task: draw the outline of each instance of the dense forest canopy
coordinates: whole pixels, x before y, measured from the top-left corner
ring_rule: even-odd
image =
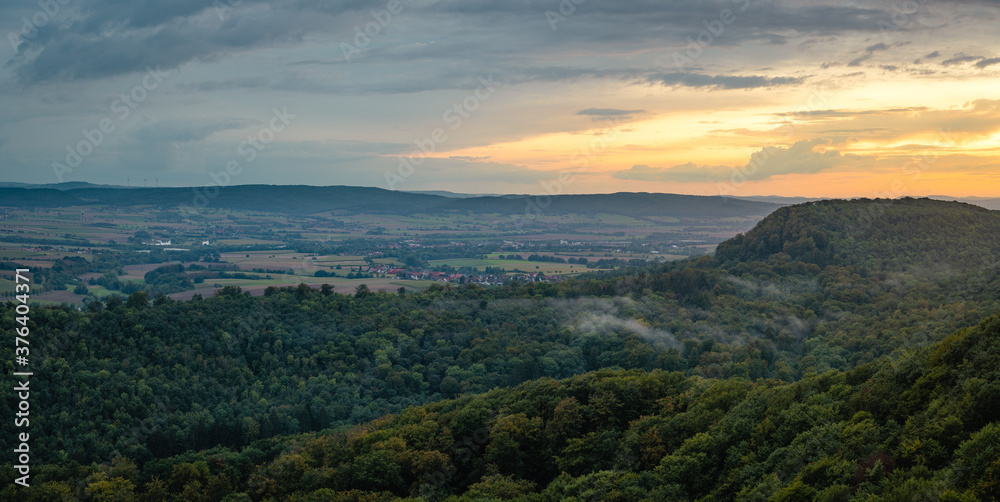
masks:
[[[118,494],[177,500],[330,500],[374,500],[408,496],[551,500],[689,500],[840,500],[870,494],[906,501],[907,493],[936,493],[940,500],[988,500],[998,481],[996,339],[1000,322],[994,316],[975,329],[958,331],[1000,311],[1000,213],[964,204],[905,198],[897,201],[826,201],[779,209],[750,232],[722,244],[714,256],[549,284],[516,284],[497,288],[436,286],[423,293],[376,292],[360,287],[353,296],[301,287],[269,290],[257,299],[235,288],[181,302],[139,293],[89,304],[83,312],[64,307],[32,309],[33,399],[32,450],[46,465],[36,500],[56,500],[64,493],[91,501]],[[14,329],[16,312],[10,301],[2,309],[2,330]],[[4,423],[0,448],[13,449],[11,424]],[[11,387],[0,391],[9,417],[16,401]],[[6,373],[14,371],[12,346],[2,347]]]
[[[603,370],[560,381],[544,378],[512,388],[410,408],[397,415],[327,434],[308,434],[262,440],[238,451],[223,446],[147,462],[140,468],[127,456],[87,467],[73,461],[45,467],[37,478],[38,488],[23,500],[57,500],[77,493],[89,500],[201,500],[390,501],[416,497],[422,500],[622,501],[749,500],[924,500],[963,501],[996,500],[1000,495],[1000,358],[1000,315],[930,346],[843,371],[812,374],[796,382],[689,377],[680,372]],[[14,497],[14,487],[8,486],[4,495]]]

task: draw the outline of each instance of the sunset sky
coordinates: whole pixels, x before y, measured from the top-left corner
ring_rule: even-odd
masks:
[[[341,185],[480,193],[601,193],[620,191],[827,197],[938,195],[1000,197],[1000,0],[818,1],[379,0],[51,0],[0,4],[0,61],[0,181],[43,183],[82,181],[125,185],[195,186],[215,183]]]

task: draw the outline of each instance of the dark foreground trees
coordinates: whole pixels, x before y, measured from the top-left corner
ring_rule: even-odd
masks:
[[[360,501],[425,500],[618,501],[829,500],[897,501],[902,500],[979,501],[1000,498],[1000,351],[1000,315],[939,342],[895,359],[885,358],[849,371],[809,375],[794,383],[687,377],[679,372],[604,370],[562,380],[540,379],[515,387],[407,409],[397,415],[323,434],[309,434],[264,440],[238,451],[220,447],[149,462],[139,468],[127,457],[87,467],[71,461],[40,468],[30,493],[7,487],[3,499],[60,500],[60,496],[90,500],[356,500]]]

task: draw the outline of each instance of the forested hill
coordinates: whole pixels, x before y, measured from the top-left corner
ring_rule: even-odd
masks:
[[[1000,212],[958,202],[906,198],[897,200],[880,199],[836,200],[814,202],[778,209],[762,221],[751,231],[721,244],[715,254],[723,264],[759,260],[764,261],[779,253],[783,253],[793,260],[820,265],[849,265],[888,270],[910,269],[919,267],[940,268],[948,267],[958,271],[966,271],[996,263],[1000,254]]]
[[[255,500],[270,497],[310,500],[334,499],[387,501],[418,495],[433,500],[456,494],[450,501],[499,500],[542,501],[705,501],[748,500],[983,501],[1000,499],[1000,328],[1000,316],[994,316],[926,348],[843,372],[832,371],[790,384],[767,380],[685,378],[681,373],[602,371],[559,381],[543,379],[513,388],[421,407],[334,436],[302,437],[289,442],[292,450],[253,471],[246,488]],[[201,455],[202,461],[225,456],[218,452]],[[164,474],[169,463],[156,465]]]
[[[715,256],[667,264],[644,272],[578,282],[582,295],[633,295],[649,299],[652,292],[663,297],[658,318],[671,320],[654,326],[679,334],[697,332],[719,341],[749,340],[752,345],[770,339],[781,352],[794,353],[798,372],[844,369],[889,353],[898,348],[920,346],[1000,309],[1000,213],[966,204],[922,199],[825,201],[779,209],[747,233],[720,244]],[[742,355],[703,355],[701,371],[708,376],[734,375],[725,368]]]
[[[776,204],[724,197],[650,193],[629,193],[543,196],[490,196],[459,198],[431,194],[384,190],[379,188],[342,186],[298,186],[238,185],[223,187],[177,188],[132,188],[86,187],[61,190],[26,188],[0,188],[0,204],[21,207],[58,207],[96,205],[142,206],[155,205],[167,208],[197,209],[207,207],[243,210],[261,210],[299,214],[310,214],[328,211],[337,211],[350,214],[380,214],[445,213],[454,211],[527,216],[532,217],[542,212],[560,214],[592,214],[605,213],[641,216],[661,216],[715,218],[763,216],[781,206]]]
[[[806,500],[832,489],[819,500],[844,500],[844,494],[896,489],[955,491],[948,500],[975,500],[995,489],[997,420],[996,320],[946,340],[957,331],[1000,311],[996,213],[950,202],[907,199],[896,201],[831,201],[782,209],[745,236],[729,242],[714,256],[559,283],[516,284],[497,288],[435,286],[419,294],[361,291],[351,296],[306,287],[271,289],[258,299],[231,286],[212,297],[180,302],[161,297],[148,302],[143,293],[89,304],[83,312],[65,307],[33,308],[28,325],[32,334],[31,357],[38,362],[32,389],[32,450],[39,460],[38,483],[86,500],[121,489],[155,500],[159,489],[175,494],[174,500],[221,500],[226,492],[247,493],[230,500],[292,499],[284,491],[357,488],[405,495],[429,472],[444,491],[491,494],[556,489],[542,500],[603,500],[679,483],[660,500],[690,500],[713,492],[722,501],[747,488],[745,500],[766,500],[780,489],[793,490],[774,500]],[[307,443],[268,438],[357,425],[392,413],[398,417]],[[14,302],[0,305],[0,330],[11,333],[18,325]],[[444,404],[435,401],[533,381],[528,386]],[[12,386],[0,387],[0,405],[10,417],[17,400]],[[0,449],[13,450],[14,429],[9,421],[0,426]],[[586,495],[592,484],[622,484],[619,495]],[[8,374],[15,371],[13,344],[0,346],[0,359]],[[480,440],[475,453],[455,452],[454,441]],[[461,470],[437,475],[450,462],[461,462]],[[331,494],[323,492],[297,500],[328,500]],[[358,495],[344,500],[380,500],[381,495]],[[872,207],[880,208],[876,218],[862,219]],[[911,500],[903,491],[894,500]]]
[[[331,500],[382,502],[405,500],[464,502],[498,500],[531,502],[638,501],[848,501],[885,502],[925,500],[955,502],[999,500],[1000,490],[1000,316],[993,316],[934,345],[845,371],[831,371],[792,383],[741,378],[705,379],[677,372],[604,370],[562,380],[542,379],[511,388],[418,407],[353,428],[321,435],[304,435],[260,441],[241,451],[220,447],[151,462],[139,468],[128,458],[118,458],[109,465],[43,467],[36,476],[40,497],[22,498],[8,478],[3,500],[71,500],[74,493],[89,495],[88,500],[260,501],[277,500],[316,502]]]

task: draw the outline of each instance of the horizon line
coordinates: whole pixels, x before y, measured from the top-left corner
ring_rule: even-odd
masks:
[[[534,194],[530,193],[469,193],[436,188],[413,190],[388,189],[383,187],[359,185],[321,185],[264,183],[237,184],[221,186],[213,184],[199,185],[131,186],[96,183],[87,181],[69,181],[53,183],[35,183],[8,181],[0,181],[0,188],[21,188],[54,187],[62,185],[79,184],[92,185],[96,188],[119,189],[186,189],[249,187],[293,187],[330,188],[334,187],[376,189],[390,192],[424,194],[431,192],[439,192],[472,197],[533,197],[583,195],[648,194],[692,196],[697,197],[750,198],[798,199],[819,200],[871,198],[884,198],[876,194],[845,196],[821,196],[758,194],[742,195],[716,194],[712,195],[695,193],[640,191],[629,191],[549,194],[545,193]],[[962,196],[939,194],[927,194],[925,195],[901,195],[895,199],[910,197],[917,198],[992,199],[1000,199],[1000,195],[994,196]],[[5,184],[22,186],[1,186]]]

